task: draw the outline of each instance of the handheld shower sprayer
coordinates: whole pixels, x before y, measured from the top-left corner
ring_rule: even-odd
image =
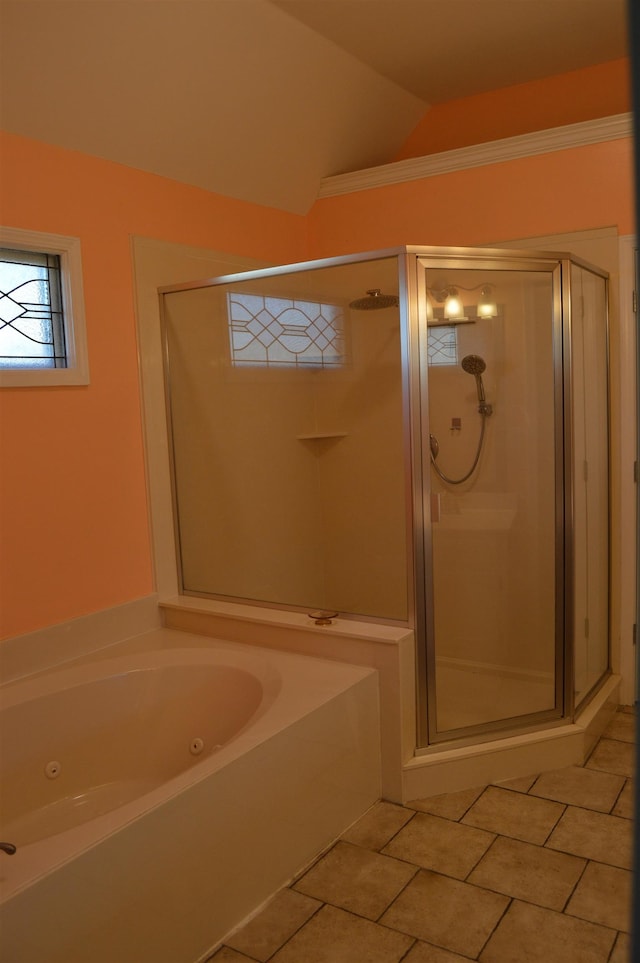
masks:
[[[464,357],[461,362],[462,369],[475,377],[478,397],[478,411],[481,416],[480,434],[473,463],[468,471],[459,478],[451,478],[438,466],[437,461],[439,453],[439,441],[432,433],[430,437],[430,460],[435,471],[442,480],[449,484],[457,485],[469,480],[478,465],[483,446],[486,418],[493,413],[493,406],[486,401],[482,374],[486,368],[486,364],[483,358],[478,355],[472,354]]]
[[[481,414],[485,416],[491,415],[493,410],[491,405],[486,402],[486,399],[482,375],[486,368],[486,364],[483,358],[478,355],[471,354],[466,356],[462,359],[461,366],[465,372],[471,374],[475,377],[478,396],[479,407],[478,409]]]

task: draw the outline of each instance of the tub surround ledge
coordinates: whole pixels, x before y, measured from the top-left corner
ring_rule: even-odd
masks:
[[[27,633],[0,641],[0,685],[44,671],[48,671],[132,637],[160,628],[160,615],[157,596],[154,594]]]
[[[187,596],[176,596],[160,602],[164,627],[201,635],[376,669],[379,683],[382,772],[382,794],[385,799],[395,802],[402,802],[402,766],[414,755],[416,726],[415,705],[414,631],[405,626],[336,618],[328,625],[317,626],[307,614]]]

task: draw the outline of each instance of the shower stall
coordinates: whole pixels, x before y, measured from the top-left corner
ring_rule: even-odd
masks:
[[[286,266],[164,288],[160,293],[179,581],[184,594],[413,627],[416,640],[418,752],[571,721],[609,674],[609,509],[607,273],[566,254],[506,250],[410,247]]]

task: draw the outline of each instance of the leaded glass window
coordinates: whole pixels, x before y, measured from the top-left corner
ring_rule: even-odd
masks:
[[[0,369],[18,369],[65,368],[67,364],[63,311],[60,256],[56,254],[0,248]]]
[[[453,326],[428,325],[428,364],[436,366],[456,365],[458,361],[457,340],[457,329]]]
[[[227,293],[231,358],[234,366],[336,367],[344,364],[344,313],[341,305],[311,301],[242,293]]]

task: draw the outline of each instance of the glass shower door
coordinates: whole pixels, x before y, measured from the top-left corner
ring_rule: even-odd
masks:
[[[423,439],[423,474],[429,494],[430,544],[427,549],[427,631],[432,640],[427,650],[429,742],[504,726],[507,720],[561,712],[562,682],[560,665],[562,626],[558,624],[559,581],[562,577],[562,558],[557,555],[557,514],[562,500],[555,438],[560,401],[556,389],[555,366],[561,354],[559,322],[554,323],[555,264],[538,265],[538,270],[501,270],[489,265],[471,269],[424,260],[427,345],[422,351],[423,379],[427,383],[429,439]]]
[[[268,269],[230,279],[196,282],[163,293],[163,313],[176,532],[181,591],[186,594],[400,621],[408,620],[407,534],[404,393],[397,257],[369,258],[322,267]],[[362,296],[370,289],[386,297]]]

